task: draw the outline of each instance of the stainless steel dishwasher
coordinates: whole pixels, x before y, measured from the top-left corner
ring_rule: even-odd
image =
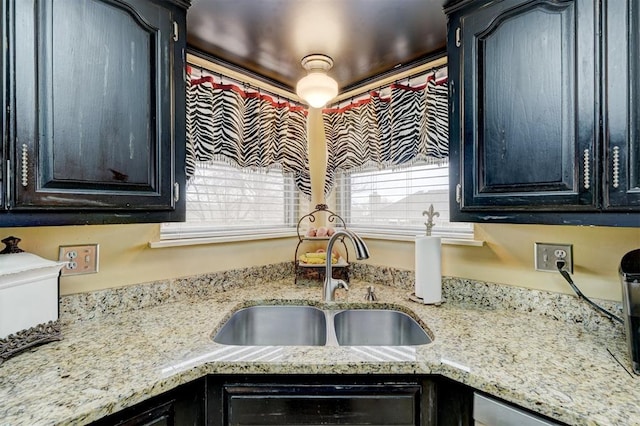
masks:
[[[559,424],[537,416],[502,402],[474,392],[473,415],[475,426],[550,426]]]

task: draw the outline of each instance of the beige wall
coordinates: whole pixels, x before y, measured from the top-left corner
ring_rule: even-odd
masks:
[[[443,275],[460,277],[506,284],[555,292],[572,293],[570,286],[566,283],[560,274],[534,271],[534,242],[564,243],[573,244],[574,257],[574,271],[573,280],[587,296],[620,301],[621,297],[618,269],[621,257],[630,250],[640,247],[640,228],[575,227],[569,226],[484,224],[475,226],[476,239],[485,240],[485,245],[481,247],[443,245]],[[409,243],[382,241],[371,241],[368,245],[374,255],[367,262],[379,265],[393,265],[401,268],[414,269],[413,245]]]
[[[27,228],[2,228],[0,239],[13,234],[22,239],[21,248],[49,259],[57,259],[59,245],[90,243],[100,243],[100,272],[95,274],[61,278],[61,294],[68,294],[242,267],[292,261],[296,242],[294,238],[248,242],[155,249],[148,248],[147,242],[159,239],[159,224],[143,225],[105,225]],[[571,293],[571,289],[558,274],[535,271],[533,267],[533,242],[570,243],[574,245],[574,281],[589,296],[620,301],[620,285],[617,271],[620,259],[627,251],[640,247],[640,228],[623,228],[484,224],[476,226],[476,237],[487,241],[483,247],[443,245],[443,274],[448,275],[559,292]],[[414,269],[413,243],[372,240],[368,240],[372,255],[368,262],[372,264],[407,269]]]
[[[154,249],[148,248],[148,242],[159,240],[159,224],[146,224],[142,225],[104,225],[25,228],[0,228],[0,239],[11,234],[22,239],[20,246],[25,250],[53,260],[58,259],[58,246],[91,243],[99,243],[99,273],[65,277],[61,277],[61,294],[68,294],[122,286],[138,283],[251,266],[292,261],[295,243],[293,238],[262,241],[203,245]]]

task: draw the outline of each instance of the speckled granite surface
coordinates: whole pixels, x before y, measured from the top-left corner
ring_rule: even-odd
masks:
[[[292,276],[294,266],[292,261],[278,264],[238,269],[182,278],[138,284],[134,285],[66,296],[62,297],[60,301],[60,315],[63,323],[96,318],[103,316],[195,298],[206,299],[217,293],[246,286],[257,287],[263,287],[275,281],[285,279]]]
[[[438,307],[417,304],[407,300],[408,286],[399,280],[376,286],[377,307],[392,307],[409,313],[426,326],[435,339],[431,344],[405,349],[398,360],[368,358],[367,350],[345,347],[291,347],[247,348],[245,352],[212,342],[211,335],[232,312],[240,307],[262,303],[322,305],[320,286],[294,286],[292,279],[268,281],[251,276],[230,285],[237,278],[232,274],[221,280],[198,277],[201,285],[189,285],[190,279],[180,283],[153,283],[150,288],[121,289],[97,295],[81,295],[87,308],[92,297],[101,307],[93,319],[73,321],[89,313],[79,308],[68,309],[77,301],[67,300],[63,341],[42,346],[10,359],[0,366],[0,425],[21,425],[84,424],[207,374],[252,373],[294,374],[299,373],[440,374],[570,424],[585,425],[640,425],[640,382],[622,369],[607,351],[611,351],[625,366],[629,363],[621,327],[594,320],[578,321],[576,313],[565,316],[556,313],[572,307],[570,297],[553,302],[554,296],[542,293],[520,300],[510,287],[445,279],[446,302]],[[350,292],[338,291],[338,307],[362,307],[367,282],[353,279]],[[373,276],[354,268],[354,278],[368,277],[370,282],[382,282],[375,277],[386,273],[376,269]]]

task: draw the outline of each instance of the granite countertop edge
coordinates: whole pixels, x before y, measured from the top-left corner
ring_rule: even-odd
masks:
[[[319,288],[280,283],[259,288],[241,288],[223,292],[204,300],[195,298],[67,324],[63,328],[64,340],[32,349],[6,361],[0,367],[0,417],[8,424],[85,424],[209,374],[329,374],[440,375],[568,424],[585,425],[603,424],[610,425],[640,424],[640,408],[636,403],[640,398],[637,380],[616,363],[609,351],[624,365],[629,362],[623,335],[609,330],[586,330],[581,326],[521,312],[482,309],[451,303],[435,306],[417,304],[408,300],[406,292],[392,287],[377,287],[379,303],[364,303],[362,297],[368,282],[355,282],[348,293],[339,293],[337,307],[363,308],[368,307],[394,308],[407,312],[428,328],[435,338],[432,343],[411,348],[415,357],[405,361],[372,360],[348,347],[274,347],[275,359],[252,358],[245,353],[234,358],[228,346],[215,344],[210,337],[237,308],[258,304],[309,304],[322,307]]]

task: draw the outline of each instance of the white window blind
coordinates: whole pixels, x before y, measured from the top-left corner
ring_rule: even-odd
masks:
[[[378,234],[393,234],[408,235],[425,234],[427,217],[422,214],[432,203],[435,211],[439,212],[439,216],[434,218],[433,234],[455,238],[472,238],[473,226],[467,223],[449,223],[449,186],[447,165],[417,164],[411,167],[396,169],[372,169],[348,173],[343,172],[338,174],[338,189],[337,198],[338,210],[345,220],[348,227],[358,229],[362,232],[368,232]]]
[[[191,238],[262,233],[290,233],[294,231],[298,215],[298,193],[292,177],[284,174],[280,169],[259,170],[240,169],[219,161],[205,164],[198,164],[195,175],[187,185],[186,194],[186,223],[164,223],[161,230],[162,239],[175,238]]]

